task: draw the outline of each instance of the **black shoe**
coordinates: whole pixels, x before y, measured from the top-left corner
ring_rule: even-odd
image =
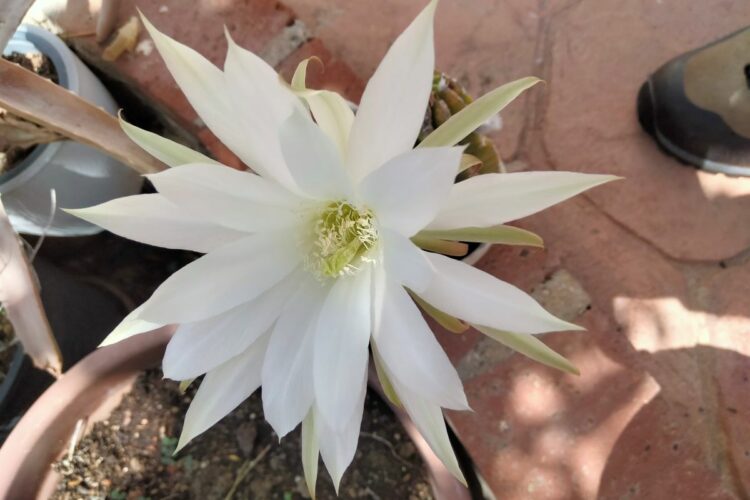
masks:
[[[750,28],[746,28],[708,45],[679,56],[659,68],[642,86],[638,95],[638,117],[643,128],[654,137],[662,149],[679,160],[704,170],[735,176],[750,176]]]

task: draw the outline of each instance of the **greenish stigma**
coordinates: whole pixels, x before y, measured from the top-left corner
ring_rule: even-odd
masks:
[[[314,249],[308,261],[308,265],[314,273],[321,277],[335,277],[354,274],[359,270],[359,264],[366,259],[365,255],[377,240],[377,233],[372,212],[366,209],[358,209],[346,201],[331,202],[324,208],[315,222],[314,231]]]

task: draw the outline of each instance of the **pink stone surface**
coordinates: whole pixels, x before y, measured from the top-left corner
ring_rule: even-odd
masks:
[[[665,60],[750,23],[750,11],[743,1],[697,2],[587,0],[531,3],[521,0],[469,2],[444,0],[439,5],[436,27],[437,65],[461,78],[475,94],[514,78],[534,73],[548,81],[503,112],[503,128],[495,137],[514,169],[549,169],[614,173],[627,178],[524,220],[521,225],[543,236],[547,251],[494,248],[477,266],[529,292],[560,268],[569,271],[591,298],[591,308],[576,319],[588,332],[547,334],[543,340],[573,361],[581,371],[579,378],[563,374],[502,350],[492,351],[473,330],[463,338],[436,328],[436,333],[464,378],[472,413],[449,412],[449,420],[498,499],[737,499],[750,497],[750,223],[750,181],[694,171],[663,155],[636,122],[635,97],[640,84]],[[348,62],[364,79],[370,75],[390,43],[414,16],[422,4],[385,0],[373,6],[344,0],[288,0],[288,4],[337,57]]]
[[[544,77],[548,85],[534,89],[503,112],[503,128],[495,135],[502,153],[514,169],[553,169],[615,173],[627,178],[524,220],[520,225],[543,236],[549,250],[494,247],[477,266],[530,292],[558,270],[566,270],[590,296],[591,307],[576,319],[588,332],[549,334],[543,340],[580,367],[581,377],[565,375],[488,344],[476,331],[457,336],[432,326],[464,379],[472,413],[449,412],[449,420],[497,499],[734,499],[750,497],[750,223],[750,181],[696,172],[662,155],[636,123],[635,96],[640,83],[665,60],[750,22],[750,11],[742,0],[698,2],[586,0],[531,3],[525,0],[441,1],[436,24],[438,66],[460,78],[475,95],[514,78],[534,74]],[[354,101],[390,43],[414,16],[424,2],[327,0],[287,0],[313,36],[278,66],[287,77],[298,61],[315,53],[325,60],[326,72],[310,69],[314,83],[343,91]],[[272,1],[201,2],[186,10],[176,1],[144,2],[141,7],[157,26],[220,63],[225,48],[221,26],[225,22],[241,45],[260,52],[295,19],[292,11]],[[150,56],[127,55],[108,68],[154,102],[157,107],[198,137],[222,162],[239,167],[228,151],[201,126],[154,51]],[[124,17],[132,13],[133,2],[123,1]],[[169,13],[159,12],[159,5],[169,5]]]

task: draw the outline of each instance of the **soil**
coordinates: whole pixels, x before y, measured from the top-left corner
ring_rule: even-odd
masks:
[[[3,383],[11,365],[16,346],[16,341],[11,323],[7,318],[5,311],[0,303],[0,384]]]
[[[104,498],[121,500],[152,499],[274,499],[287,500],[308,498],[301,464],[299,430],[293,431],[280,442],[263,417],[260,393],[255,394],[204,434],[198,437],[177,456],[173,456],[183,417],[196,388],[197,382],[184,394],[180,393],[176,382],[163,379],[159,370],[140,375],[134,386],[107,420],[95,424],[90,432],[78,445],[72,457],[65,457],[53,466],[62,476],[54,499]],[[342,480],[339,498],[398,499],[432,499],[419,454],[389,409],[377,395],[368,393],[358,449],[353,463]],[[316,497],[322,499],[336,499],[332,483],[321,462]]]
[[[32,151],[36,144],[29,145],[29,142],[34,142],[34,137],[39,137],[38,143],[47,142],[57,136],[27,121],[11,115],[5,110],[0,107],[0,123],[3,127],[0,136],[0,175],[10,171]],[[6,60],[20,65],[26,69],[32,71],[58,84],[58,75],[50,59],[46,56],[37,52],[25,53],[12,52],[11,54],[1,56]],[[19,145],[18,140],[22,141]]]

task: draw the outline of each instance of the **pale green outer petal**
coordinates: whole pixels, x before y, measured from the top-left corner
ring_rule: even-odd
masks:
[[[130,312],[101,343],[98,347],[102,347],[122,341],[135,335],[152,331],[164,325],[150,322],[137,318],[142,309],[142,306],[139,307]]]
[[[301,263],[302,257],[297,247],[296,233],[292,231],[251,235],[222,247],[194,261],[172,275],[159,287],[145,304],[141,315],[142,319],[165,324],[193,322],[211,317],[256,298],[279,282]]]
[[[431,90],[434,66],[433,20],[438,1],[433,0],[427,6],[396,40],[390,48],[366,86],[350,133],[346,164],[352,171],[355,179],[360,179],[394,157],[413,148],[421,126]]]
[[[505,225],[496,225],[498,226],[480,227],[467,227],[458,229],[444,230],[422,230],[415,236],[428,239],[437,239],[468,242],[476,242],[511,245],[521,245],[539,247],[544,247],[542,238],[534,233],[517,227]]]
[[[409,237],[413,235],[434,219],[451,190],[462,153],[462,146],[449,148],[433,148],[410,150],[390,160],[362,180],[359,186],[359,194],[364,203],[371,208],[377,216],[379,224]]]
[[[324,463],[332,479],[337,494],[338,495],[341,478],[353,459],[356,451],[359,437],[367,385],[367,374],[364,373],[358,385],[356,410],[342,430],[336,431],[328,426],[316,407],[315,424],[320,446],[320,452]]]
[[[241,171],[218,165],[200,164],[182,165],[179,169],[170,169],[148,177],[160,194],[179,206],[182,213],[188,215],[211,221],[215,224],[240,231],[251,232],[275,230],[301,222],[299,213],[303,199],[291,193],[274,182],[247,171]]]
[[[444,123],[437,128],[420,143],[417,147],[435,147],[455,145],[500,111],[517,97],[525,90],[541,81],[534,77],[526,77],[503,85],[491,91],[477,99],[457,113],[453,115]]]
[[[569,373],[578,375],[579,371],[571,362],[547,346],[535,336],[503,331],[485,327],[480,325],[472,325],[478,330],[489,337],[534,360],[551,367]]]
[[[301,438],[302,460],[305,481],[311,498],[315,499],[316,482],[318,473],[319,449],[320,451],[318,437],[315,428],[315,413],[312,407],[308,412],[307,416],[303,419],[301,431]]]
[[[292,273],[272,288],[254,300],[235,307],[214,317],[196,322],[181,324],[167,346],[162,365],[164,376],[174,380],[182,380],[195,378],[215,368],[246,349],[271,327],[280,314],[289,297],[296,289],[304,271],[300,270]]]
[[[175,452],[179,451],[194,438],[208,429],[233,410],[246,399],[261,385],[261,368],[268,339],[267,335],[260,338],[243,352],[206,374],[186,414],[182,432]]]
[[[431,264],[423,251],[403,235],[382,227],[379,231],[379,241],[382,247],[383,261],[388,275],[400,284],[416,292],[424,290],[431,282],[434,272]]]
[[[279,128],[293,111],[305,111],[304,106],[291,90],[283,83],[276,71],[258,56],[236,44],[226,30],[228,49],[224,69],[229,99],[233,108],[231,112],[235,114],[242,125],[242,132],[248,151],[252,152],[253,158],[249,165],[253,168],[261,164],[264,171],[290,190],[295,190],[295,183],[283,160],[278,135]]]
[[[344,429],[357,409],[359,382],[367,370],[369,355],[368,347],[370,339],[371,321],[371,265],[363,264],[364,268],[352,276],[342,276],[336,279],[321,309],[315,334],[313,375],[316,405],[327,426],[337,432]]]
[[[247,236],[247,234],[229,228],[223,227],[208,220],[188,214],[160,194],[145,194],[119,198],[92,207],[81,209],[67,209],[66,212],[99,226],[117,235],[143,243],[170,249],[182,249],[205,253]]]
[[[262,379],[263,390],[262,395],[265,418],[281,438],[302,421],[313,403],[314,397],[313,369],[314,343],[318,317],[328,289],[310,276],[289,300],[289,305],[282,313],[275,325],[263,364]]]
[[[442,311],[473,324],[478,324],[501,330],[532,334],[543,333],[552,331],[579,330],[583,328],[557,318],[546,311],[530,296],[516,287],[502,281],[487,273],[459,261],[437,254],[427,254],[434,267],[435,277],[429,287],[419,295],[427,302]]]
[[[269,149],[249,139],[251,137],[242,117],[243,113],[230,98],[226,79],[224,73],[196,51],[174,40],[160,32],[141,14],[142,21],[152,38],[156,47],[178,85],[200,117],[212,132],[244,162],[263,175],[274,177],[274,168],[283,168],[279,155],[266,161]]]
[[[618,179],[616,176],[567,172],[549,171],[547,172],[525,172],[501,174],[487,174],[474,177],[454,185],[448,197],[435,218],[426,229],[441,230],[471,227],[485,227],[501,224],[533,214],[596,186]]]
[[[335,143],[341,155],[342,159],[346,158],[349,138],[351,129],[353,125],[355,117],[353,112],[349,105],[338,93],[325,90],[321,90],[307,93],[303,97],[305,98],[316,121],[325,134]]]
[[[346,153],[350,131],[354,121],[354,113],[345,99],[335,92],[324,90],[308,90],[305,83],[307,67],[311,57],[300,62],[292,78],[291,86],[295,94],[305,99],[317,123],[323,131],[336,145],[341,155],[342,159],[346,158]]]
[[[171,167],[194,163],[221,164],[199,152],[193,150],[183,145],[154,133],[140,128],[125,121],[118,116],[120,125],[123,130],[129,138],[150,154]]]
[[[352,188],[351,182],[345,170],[339,153],[335,145],[312,120],[306,111],[295,111],[281,125],[279,134],[282,151],[287,166],[297,186],[303,194],[315,199],[326,201],[351,198]]]
[[[409,389],[391,376],[396,391],[407,413],[414,423],[429,446],[450,472],[462,483],[466,485],[466,481],[461,471],[448,435],[446,426],[440,406],[422,397],[420,393]]]
[[[384,294],[381,301],[377,301],[373,311],[373,342],[394,384],[398,384],[418,393],[428,400],[443,407],[459,410],[469,409],[462,384],[455,369],[439,344],[416,306],[405,290],[399,285],[386,277]]]
[[[371,342],[372,355],[373,363],[375,367],[377,376],[383,392],[389,401],[394,405],[398,407],[402,407],[402,403],[397,395],[388,375],[381,357],[374,342]]]

